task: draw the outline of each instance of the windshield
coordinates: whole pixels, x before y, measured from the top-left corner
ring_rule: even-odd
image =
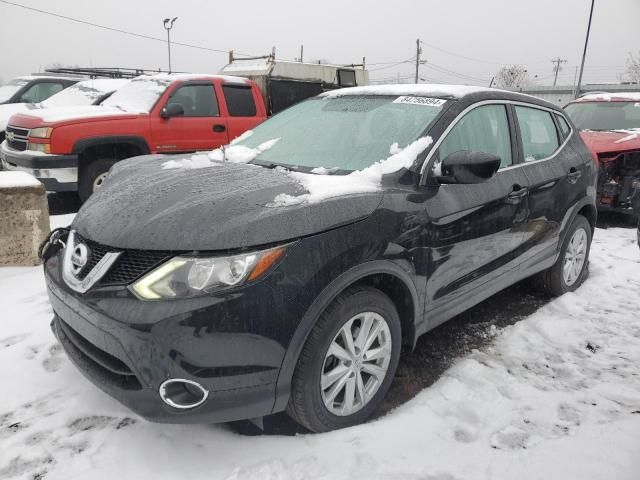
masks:
[[[23,79],[19,78],[13,80],[6,84],[0,87],[0,103],[4,102],[8,100],[19,90],[31,81],[28,79]]]
[[[168,78],[157,78],[150,76],[136,78],[126,85],[118,90],[101,104],[108,107],[115,107],[128,112],[141,112],[148,113],[166,89],[173,81]]]
[[[234,144],[256,149],[266,142],[278,139],[269,149],[263,149],[252,163],[292,167],[307,170],[321,167],[330,170],[348,171],[361,170],[387,158],[417,139],[431,124],[446,102],[439,99],[428,99],[424,97],[370,96],[318,97],[305,101],[282,112],[256,127],[251,135]]]
[[[610,102],[580,102],[567,105],[565,109],[572,120],[580,130],[585,130],[605,131],[608,130],[623,130],[640,128],[640,102],[626,101],[612,101]]]
[[[112,91],[116,89],[116,84],[111,84],[112,80],[91,80],[77,83],[54,95],[42,102],[42,106],[48,108],[71,105],[76,106],[91,105]]]

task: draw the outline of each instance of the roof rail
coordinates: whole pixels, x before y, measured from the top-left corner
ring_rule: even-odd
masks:
[[[132,78],[145,74],[168,73],[182,73],[180,72],[169,72],[162,70],[153,70],[133,68],[111,67],[107,68],[87,67],[61,67],[57,68],[51,68],[45,69],[46,73],[88,76],[90,78],[121,78],[125,79]]]

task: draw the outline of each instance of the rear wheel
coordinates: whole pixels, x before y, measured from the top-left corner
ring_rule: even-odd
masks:
[[[397,367],[401,348],[401,331],[400,320],[395,306],[385,294],[372,287],[362,286],[346,290],[325,310],[307,340],[294,373],[291,396],[287,410],[294,420],[315,433],[347,427],[366,421],[380,405],[391,383]]]
[[[584,281],[588,274],[588,260],[592,238],[592,232],[590,224],[584,216],[578,214],[571,225],[563,243],[558,259],[552,267],[537,276],[538,284],[548,293],[557,296],[576,290]]]
[[[94,160],[80,168],[79,173],[78,195],[83,203],[99,188],[100,188],[110,168],[115,164],[117,160],[109,158]]]

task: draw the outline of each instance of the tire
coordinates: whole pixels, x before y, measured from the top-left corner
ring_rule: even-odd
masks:
[[[382,291],[366,286],[356,286],[346,290],[336,298],[320,317],[306,341],[294,372],[287,412],[295,421],[313,432],[323,432],[348,427],[366,421],[381,404],[395,374],[401,350],[401,326],[398,313],[392,301]],[[376,360],[367,361],[358,348],[354,348],[356,355],[351,357],[350,366],[346,367],[343,361],[329,353],[329,347],[336,348],[334,343],[344,343],[345,330],[349,324],[355,338],[355,344],[363,346],[370,342],[361,342],[357,334],[363,326],[368,324],[380,329],[370,347],[364,349],[365,353],[378,352],[389,352]],[[330,382],[326,373],[334,372],[339,368],[347,373],[334,383]],[[349,408],[346,398],[349,386],[353,387],[353,406]],[[333,406],[331,411],[325,402],[330,396],[333,387],[339,392],[333,401],[327,401]],[[324,377],[329,386],[323,389],[321,381]],[[340,389],[338,384],[346,378],[345,386]],[[378,376],[368,373],[375,367],[380,368],[374,370]],[[341,355],[349,349],[346,345]]]
[[[588,268],[589,256],[592,238],[592,233],[591,226],[585,217],[581,215],[577,215],[571,225],[563,242],[558,259],[554,265],[547,270],[540,273],[535,279],[538,286],[546,292],[554,296],[559,296],[565,293],[575,291],[584,281],[588,275]],[[585,234],[584,257],[579,273],[572,275],[568,279],[564,272],[565,262],[568,258],[568,251],[573,248],[571,246],[572,240],[577,239],[576,235],[581,235]],[[584,232],[581,234],[577,233],[580,231]]]
[[[115,163],[118,160],[107,158],[94,160],[86,165],[80,167],[79,174],[78,194],[82,203],[86,202],[88,199],[100,185],[97,184]]]

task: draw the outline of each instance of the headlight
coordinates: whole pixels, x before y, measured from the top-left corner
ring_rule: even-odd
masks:
[[[42,127],[38,128],[35,128],[31,130],[30,129],[29,135],[30,137],[42,139],[49,139],[51,135],[51,133],[53,129],[49,127]]]
[[[28,142],[27,146],[27,150],[39,152],[49,154],[51,151],[51,145],[48,143],[40,143]]]
[[[286,247],[277,247],[271,249],[225,257],[176,257],[166,262],[144,276],[130,287],[131,291],[139,298],[143,300],[186,298],[205,294],[214,291],[240,285],[263,277],[284,253]]]

